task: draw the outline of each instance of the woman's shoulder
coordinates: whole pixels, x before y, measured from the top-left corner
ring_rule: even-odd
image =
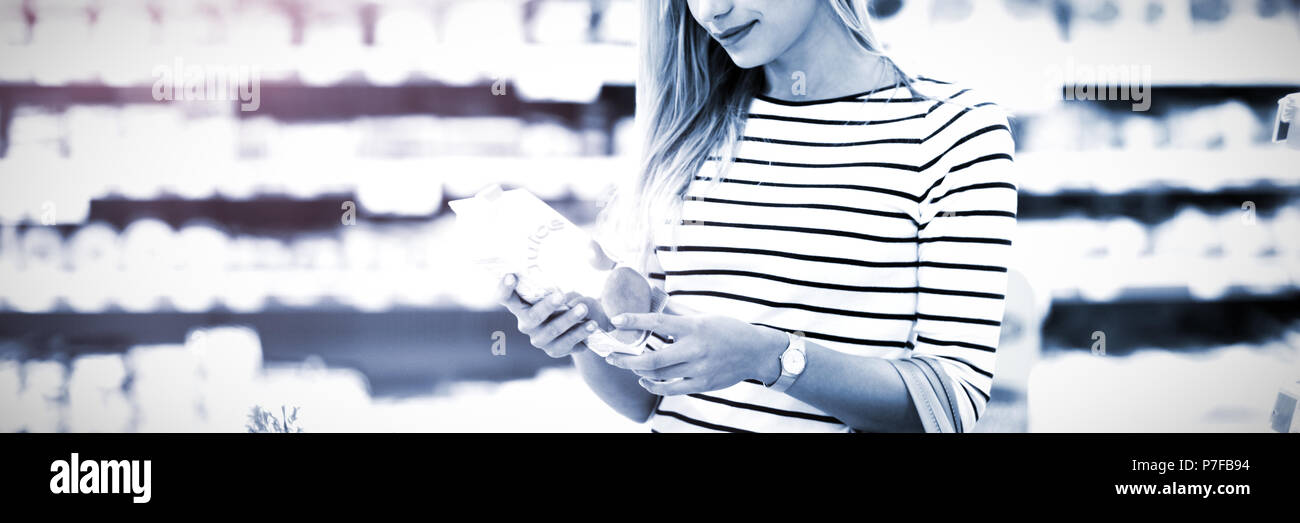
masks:
[[[927,138],[921,141],[926,155],[937,154],[945,160],[936,164],[942,172],[971,160],[999,158],[1014,159],[1015,143],[1010,114],[987,93],[982,90],[955,82],[917,76],[912,83],[912,95],[932,100],[924,124]]]
[[[910,90],[915,98],[923,98],[934,101],[927,115],[932,119],[941,119],[946,121],[961,113],[963,119],[967,118],[985,123],[1007,123],[1011,117],[1010,112],[1003,106],[997,103],[994,97],[984,90],[972,87],[964,83],[925,76],[911,77]]]

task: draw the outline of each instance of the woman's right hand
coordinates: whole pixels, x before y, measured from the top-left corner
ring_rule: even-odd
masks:
[[[518,280],[514,274],[507,274],[500,283],[497,298],[517,319],[519,331],[530,337],[531,344],[547,353],[551,358],[561,358],[586,348],[583,341],[598,329],[597,322],[588,319],[589,311],[587,305],[576,299],[569,299],[562,293],[554,292],[533,304],[524,301],[515,290]]]

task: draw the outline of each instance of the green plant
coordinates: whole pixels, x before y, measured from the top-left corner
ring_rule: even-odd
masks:
[[[300,433],[305,431],[297,425],[299,408],[294,406],[290,412],[283,404],[281,408],[282,414],[279,419],[269,411],[258,405],[254,405],[249,413],[246,427],[249,433]]]

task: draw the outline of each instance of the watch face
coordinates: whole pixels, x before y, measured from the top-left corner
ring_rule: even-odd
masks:
[[[791,350],[782,355],[782,362],[783,370],[792,374],[799,374],[803,371],[806,362],[804,352],[796,350]]]

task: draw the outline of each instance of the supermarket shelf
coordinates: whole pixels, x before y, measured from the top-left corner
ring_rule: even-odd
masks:
[[[489,184],[526,188],[547,201],[571,198],[597,202],[620,178],[634,172],[634,161],[621,157],[441,157],[410,159],[323,158],[240,160],[229,157],[224,160],[213,158],[201,163],[177,159],[177,163],[146,159],[140,161],[120,160],[112,169],[97,161],[58,158],[0,159],[0,180],[5,180],[6,192],[0,195],[0,223],[39,223],[47,202],[56,207],[58,223],[81,223],[90,218],[91,201],[106,199],[149,201],[175,198],[199,201],[211,199],[241,201],[269,196],[303,200],[354,194],[363,212],[404,216],[431,216],[443,208],[444,200],[471,196]],[[16,180],[35,180],[22,175],[28,172],[42,172],[40,182]],[[182,167],[186,174],[178,176],[177,167]],[[330,210],[338,214],[337,205]]]
[[[1083,9],[1099,9],[1102,4],[1090,2],[1073,11],[1072,22],[1059,25],[1061,12],[1052,12],[1053,3],[1024,4],[1013,10],[998,2],[962,4],[966,11],[943,21],[926,3],[906,3],[900,13],[879,23],[878,32],[905,68],[911,63],[935,76],[978,81],[974,86],[1005,95],[1000,102],[1022,114],[1050,111],[1059,106],[1061,86],[1090,82],[1099,69],[1138,67],[1144,86],[1300,86],[1300,39],[1294,7],[1279,6],[1266,16],[1247,2],[1233,3],[1226,18],[1219,20],[1194,20],[1191,6],[1182,1],[1159,3],[1164,8],[1159,19],[1153,21],[1145,3],[1122,3],[1111,5],[1112,17],[1104,21],[1085,18]],[[980,42],[977,46],[955,47],[950,42]],[[1012,60],[989,60],[988,57],[1016,57]],[[1204,63],[1217,63],[1218,67],[1206,68]],[[935,33],[943,33],[943,39],[932,38]],[[1190,61],[1179,57],[1198,57]]]
[[[514,44],[497,46],[485,44],[438,44],[422,48],[388,49],[369,47],[195,48],[180,50],[168,47],[115,48],[108,49],[74,46],[7,46],[5,64],[0,74],[0,85],[53,87],[66,86],[102,86],[136,90],[152,97],[152,90],[170,71],[196,67],[210,75],[242,74],[241,78],[257,78],[258,82],[319,87],[340,86],[410,86],[415,87],[492,85],[499,82],[512,84],[522,99],[533,101],[562,101],[584,103],[594,100],[603,86],[633,86],[636,78],[635,47],[624,45],[591,43],[569,44]],[[87,69],[85,57],[99,57],[91,63],[114,68],[109,71]]]
[[[1300,192],[1300,152],[1282,147],[1253,147],[1215,150],[1176,150],[1172,149],[1050,152],[1029,152],[1018,154],[1019,189],[1029,194],[1048,195],[1071,191],[1111,195],[1157,188],[1164,190],[1187,190],[1209,193],[1267,183],[1285,192]]]
[[[1115,303],[1129,301],[1157,301],[1171,304],[1183,302],[1205,302],[1241,298],[1268,298],[1293,295],[1300,291],[1300,259],[1292,257],[1200,257],[1166,254],[1152,256],[1074,257],[1038,255],[1034,260],[1022,260],[1018,265],[1035,287],[1048,294],[1053,303]]]
[[[263,116],[286,122],[382,116],[421,115],[448,117],[480,117],[549,114],[567,121],[576,126],[587,102],[600,103],[614,119],[633,115],[634,89],[630,86],[603,85],[592,101],[528,100],[512,79],[494,88],[494,83],[484,82],[461,86],[437,83],[385,86],[357,83],[323,86],[314,86],[292,81],[263,81],[260,86],[260,106],[256,111],[242,112],[238,110],[239,100],[230,98],[201,103],[226,107],[232,118],[246,119]],[[0,83],[0,101],[15,106],[47,107],[56,109],[74,105],[107,105],[148,104],[163,107],[172,102],[155,100],[149,86],[120,87],[91,84],[51,86]]]
[[[444,310],[433,314],[423,309],[368,314],[342,310],[308,310],[264,312],[253,314],[214,312],[198,314],[175,313],[33,314],[0,313],[0,339],[18,340],[25,353],[1,355],[35,359],[58,358],[88,354],[125,352],[132,346],[182,344],[194,329],[215,326],[243,326],[252,328],[260,339],[262,356],[268,362],[300,362],[315,355],[331,366],[353,368],[365,374],[375,395],[403,394],[414,390],[430,391],[439,382],[472,379],[513,379],[533,376],[540,368],[567,364],[565,360],[555,360],[532,348],[526,337],[516,331],[513,316],[501,309],[485,311]],[[491,354],[493,331],[506,333],[507,358]]]
[[[1170,301],[1167,296],[1137,296],[1113,302],[1054,300],[1043,324],[1043,346],[1045,351],[1076,351],[1089,352],[1096,339],[1093,334],[1099,331],[1105,334],[1107,356],[1125,356],[1142,349],[1157,348],[1188,352],[1204,351],[1218,345],[1260,344],[1290,337],[1292,343],[1300,340],[1295,334],[1300,326],[1300,291],[1269,296],[1241,294],[1228,296],[1218,301]]]

